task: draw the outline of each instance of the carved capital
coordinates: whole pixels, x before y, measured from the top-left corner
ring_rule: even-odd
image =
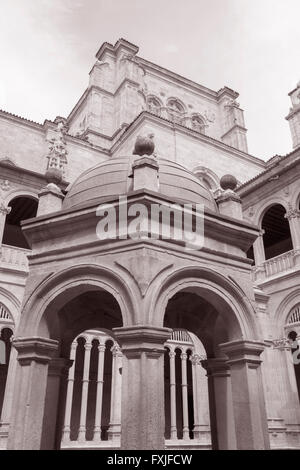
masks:
[[[291,219],[300,217],[300,212],[298,208],[290,206],[284,217],[289,220]]]
[[[0,203],[0,214],[4,215],[8,215],[11,211],[11,207],[8,207],[3,201],[1,202]]]

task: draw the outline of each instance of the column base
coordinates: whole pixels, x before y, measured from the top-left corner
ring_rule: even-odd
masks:
[[[287,429],[282,418],[268,418],[268,427],[270,443],[270,448],[273,449],[283,449],[287,447],[287,442],[286,431]]]
[[[0,450],[6,450],[9,431],[9,423],[2,422],[1,424],[0,422]]]
[[[121,432],[121,424],[111,424],[109,425],[108,434],[108,440],[117,441],[115,440],[120,440]]]

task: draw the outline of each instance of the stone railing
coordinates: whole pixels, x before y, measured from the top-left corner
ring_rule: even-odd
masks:
[[[0,266],[8,267],[12,269],[15,269],[26,272],[28,271],[28,262],[27,255],[31,250],[1,244],[3,245],[0,248]]]
[[[260,279],[264,279],[272,276],[286,271],[293,268],[295,265],[295,252],[296,251],[292,250],[277,256],[266,261],[259,266],[253,267],[253,280],[256,281]]]

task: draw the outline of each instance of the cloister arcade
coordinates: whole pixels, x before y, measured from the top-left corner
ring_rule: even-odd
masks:
[[[132,442],[137,442],[137,448],[161,448],[241,448],[251,446],[259,447],[263,440],[267,446],[266,428],[259,398],[250,401],[248,410],[244,408],[243,415],[253,432],[236,434],[235,428],[240,426],[240,381],[247,383],[250,379],[245,353],[258,373],[260,363],[259,356],[263,348],[259,342],[251,341],[251,325],[241,311],[250,307],[237,303],[222,280],[218,286],[214,284],[215,275],[207,273],[204,280],[187,281],[184,289],[178,281],[156,292],[156,319],[151,320],[152,326],[130,325],[127,311],[130,304],[131,316],[135,310],[123,283],[116,292],[116,278],[111,277],[109,288],[105,279],[101,281],[91,269],[87,279],[85,269],[75,268],[73,276],[64,281],[61,273],[44,282],[25,306],[19,329],[19,337],[14,342],[18,355],[13,388],[18,391],[13,397],[11,425],[16,431],[8,438],[8,448],[36,448],[119,447],[121,431],[121,448],[132,448]],[[35,427],[34,435],[23,433],[26,426]],[[260,390],[260,374],[251,376]],[[25,390],[29,390],[26,400],[27,410],[25,416],[23,404]],[[249,342],[241,340],[241,327],[246,332]],[[244,389],[245,397],[253,392],[248,386]],[[238,320],[232,309],[240,311]],[[253,421],[253,407],[258,418]],[[242,367],[235,368],[237,358]],[[227,361],[233,353],[235,361]],[[163,319],[164,327],[158,325]],[[32,389],[29,383],[36,383]]]

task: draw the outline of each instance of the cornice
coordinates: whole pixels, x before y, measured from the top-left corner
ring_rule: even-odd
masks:
[[[120,38],[113,46],[111,43],[105,42],[102,44],[96,54],[96,58],[100,61],[102,54],[103,56],[104,52],[109,51],[112,55],[116,55],[119,48],[123,46],[125,48],[129,50],[134,54],[136,54],[139,50],[138,46],[137,46],[122,38]]]
[[[39,123],[20,116],[9,112],[8,111],[0,110],[0,117],[3,117],[4,119],[8,119],[17,123],[20,124],[27,126],[31,128],[39,131],[43,131],[44,125],[44,124]]]
[[[120,138],[110,149],[111,153],[114,154],[119,147],[143,120],[148,119],[153,122],[180,132],[186,134],[195,138],[203,143],[210,144],[224,152],[231,154],[233,154],[239,158],[250,161],[263,167],[265,167],[265,162],[258,158],[233,147],[225,143],[204,134],[193,129],[191,129],[183,125],[175,123],[165,118],[155,115],[148,111],[142,111],[127,128]]]
[[[176,73],[156,64],[145,59],[141,57],[137,57],[140,65],[144,66],[146,70],[151,71],[160,76],[171,81],[175,81],[180,84],[185,86],[196,93],[211,99],[216,102],[220,100],[220,92],[224,91],[228,96],[232,96],[232,98],[236,98],[240,95],[229,88],[225,87],[217,92],[196,82],[186,78]]]
[[[280,157],[280,160],[276,161],[268,168],[268,167],[262,172],[257,175],[253,178],[244,183],[237,189],[237,193],[243,198],[244,197],[255,190],[262,185],[266,184],[270,178],[275,176],[280,175],[286,172],[290,169],[299,164],[300,160],[300,153],[298,148],[298,156],[296,151],[291,152],[291,153],[284,156]],[[269,163],[267,161],[266,165]]]
[[[35,180],[35,187],[39,188],[42,186],[47,184],[47,180],[44,174],[35,172],[31,170],[26,169],[19,166],[13,165],[4,161],[0,161],[0,168],[4,169],[1,173],[2,178],[3,177],[7,176],[7,179],[16,183],[21,184],[32,186]],[[63,181],[60,185],[61,188],[64,189],[68,186],[69,182]]]
[[[221,136],[221,140],[222,139],[227,136],[233,131],[236,129],[239,129],[246,132],[248,130],[245,127],[238,124],[236,124],[233,126]]]

